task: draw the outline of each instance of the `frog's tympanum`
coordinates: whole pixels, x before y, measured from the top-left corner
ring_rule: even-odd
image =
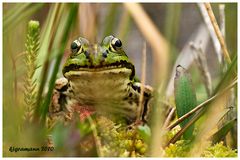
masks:
[[[91,44],[85,39],[80,37],[73,41],[71,45],[71,54],[66,61],[62,70],[64,78],[58,79],[53,96],[53,101],[50,107],[50,114],[60,112],[65,113],[65,118],[69,116],[71,112],[76,111],[82,115],[89,113],[94,113],[98,115],[110,117],[119,117],[123,118],[129,122],[134,122],[139,114],[141,121],[146,121],[148,110],[148,103],[152,96],[150,87],[144,85],[144,96],[142,105],[139,104],[141,84],[135,76],[135,68],[124,51],[121,40],[113,36],[108,36],[103,39],[102,44]],[[140,106],[143,106],[142,110]]]

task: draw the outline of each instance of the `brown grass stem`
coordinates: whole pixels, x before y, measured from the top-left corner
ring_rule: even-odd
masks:
[[[142,73],[141,78],[141,90],[139,100],[139,104],[140,112],[138,112],[138,120],[140,120],[143,110],[143,106],[144,94],[144,89],[146,78],[146,43],[145,41],[143,45],[142,56],[142,64],[141,75]]]
[[[226,46],[224,38],[217,23],[216,19],[212,10],[210,3],[204,3],[206,9],[212,24],[218,39],[221,46],[222,52],[226,61],[230,64],[231,62],[231,60]]]
[[[167,117],[164,123],[163,128],[167,128],[168,124],[169,125],[172,118],[175,112],[176,108],[171,108],[170,112]]]
[[[155,79],[155,83],[159,84],[161,82],[167,77],[168,63],[168,56],[169,50],[168,43],[161,33],[159,31],[156,26],[144,10],[142,6],[140,4],[136,3],[124,3],[125,8],[127,9],[138,27],[148,43],[150,45],[153,50],[154,61],[155,68],[157,68],[161,69],[160,73],[158,69],[156,69],[157,71]]]

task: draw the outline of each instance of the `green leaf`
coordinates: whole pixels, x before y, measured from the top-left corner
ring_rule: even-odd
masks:
[[[234,125],[235,124],[237,119],[234,119],[228,122],[214,134],[213,135],[211,138],[212,139],[212,143],[214,144],[220,142],[226,135],[231,129]]]
[[[176,69],[176,74],[174,82],[175,90],[175,100],[177,112],[178,117],[180,117],[192,110],[192,109],[196,107],[197,103],[196,94],[194,89],[193,86],[190,75],[187,72],[182,66],[178,65]],[[187,129],[184,133],[183,135],[184,139],[191,139],[194,128],[194,125],[193,125]],[[191,115],[190,117],[186,119],[182,122],[180,124],[181,127],[183,127],[188,123],[191,118]]]
[[[66,19],[63,20],[64,24],[61,29],[61,34],[59,31],[56,36],[57,38],[55,42],[54,40],[53,46],[58,45],[58,49],[56,51],[57,54],[56,59],[53,70],[53,73],[51,74],[48,91],[47,95],[43,104],[41,107],[40,112],[41,112],[42,124],[44,124],[46,119],[46,116],[48,111],[48,107],[51,101],[52,94],[55,84],[55,82],[60,64],[65,48],[67,44],[68,36],[69,35],[71,26],[72,26],[77,14],[78,5],[76,4],[71,4],[71,7],[67,15]],[[58,36],[62,38],[58,40]],[[57,40],[60,43],[56,43]]]
[[[150,139],[151,135],[151,130],[149,126],[145,124],[145,125],[138,126],[137,130],[139,135],[140,135],[141,138],[143,138],[144,142],[148,143]]]

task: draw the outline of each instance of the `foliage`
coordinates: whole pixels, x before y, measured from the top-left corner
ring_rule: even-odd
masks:
[[[180,140],[178,141],[174,144],[170,144],[165,150],[165,157],[187,157],[191,147],[190,145],[190,141],[188,140]]]
[[[147,145],[145,141],[144,143],[143,137],[140,136],[133,125],[132,129],[125,125],[118,125],[113,122],[105,117],[101,117],[101,118],[97,120],[99,135],[100,138],[102,143],[100,150],[102,150],[104,156],[111,157],[115,156],[122,157],[130,157],[128,156],[135,157],[143,157],[146,153],[147,149]]]
[[[203,153],[203,157],[237,157],[237,150],[229,148],[229,147],[223,145],[223,142],[219,142],[221,143],[218,143],[213,146],[208,147]]]
[[[24,99],[26,111],[25,112],[24,119],[29,122],[32,121],[34,112],[36,108],[36,104],[37,86],[36,79],[33,78],[35,71],[37,68],[36,64],[36,60],[38,55],[39,45],[39,34],[40,30],[39,23],[38,21],[30,21],[28,24],[28,30],[26,44],[26,57],[25,61],[27,73],[26,72],[25,86],[24,84],[25,89],[24,94]]]
[[[206,148],[201,156],[202,157],[222,157],[236,157],[237,155],[237,151],[228,147],[224,146],[223,143],[223,141],[212,146]],[[191,148],[191,146],[190,141],[186,140],[179,140],[174,144],[170,144],[165,150],[165,156],[168,157],[188,157],[188,154]]]

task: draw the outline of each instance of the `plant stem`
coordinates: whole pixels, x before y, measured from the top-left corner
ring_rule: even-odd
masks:
[[[229,63],[231,63],[231,61],[227,48],[225,43],[224,38],[220,30],[215,17],[211,7],[210,3],[204,3],[205,7],[207,11],[212,24],[216,34],[221,46],[223,55],[224,55],[225,60]]]

